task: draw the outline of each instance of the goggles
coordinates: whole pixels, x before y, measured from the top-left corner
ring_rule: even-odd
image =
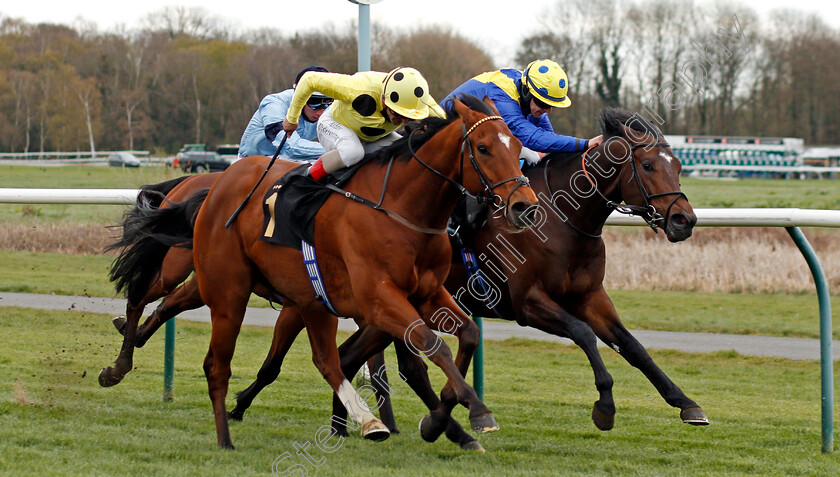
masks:
[[[323,97],[311,97],[307,100],[307,104],[311,109],[317,110],[324,109],[334,102],[333,98]]]
[[[533,96],[533,100],[536,106],[541,109],[550,109],[554,107],[541,101],[535,96]]]

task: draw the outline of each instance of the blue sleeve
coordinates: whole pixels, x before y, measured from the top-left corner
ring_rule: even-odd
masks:
[[[283,137],[281,124],[289,108],[293,90],[288,90],[283,92],[266,96],[260,104],[259,111],[265,130],[266,139],[272,143],[275,148],[280,145]],[[316,159],[324,153],[322,146],[316,141],[317,133],[315,124],[307,121],[301,120],[296,131],[289,137],[281,150],[281,154],[293,159],[301,159],[305,160]]]
[[[554,133],[547,114],[537,119],[530,115],[527,119],[522,113],[520,105],[499,88],[489,88],[489,96],[494,102],[498,110],[516,138],[520,140],[524,147],[540,152],[558,152],[563,151],[567,152],[583,150],[587,140]]]
[[[282,154],[293,159],[310,160],[314,160],[324,154],[324,149],[317,141],[309,139],[317,137],[316,124],[306,121],[302,119],[298,124],[298,128],[287,140],[281,151]],[[276,145],[279,145],[282,135],[278,138],[275,138]]]

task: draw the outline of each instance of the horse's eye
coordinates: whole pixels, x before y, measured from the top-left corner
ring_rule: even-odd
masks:
[[[649,161],[643,161],[642,164],[643,169],[646,171],[651,171],[653,170],[653,166],[651,162]]]
[[[477,148],[478,152],[482,154],[489,154],[489,149],[484,145],[479,145]]]

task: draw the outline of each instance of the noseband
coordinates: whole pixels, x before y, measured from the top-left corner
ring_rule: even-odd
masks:
[[[644,205],[640,206],[629,204],[622,204],[610,200],[597,188],[596,184],[589,174],[586,167],[586,154],[596,146],[592,146],[583,153],[581,161],[584,175],[599,195],[605,200],[608,207],[622,214],[640,216],[651,229],[657,232],[660,227],[667,233],[668,224],[667,219],[670,215],[671,209],[677,200],[682,197],[687,200],[687,196],[681,191],[675,191],[653,194],[648,193],[639,173],[634,158],[635,152],[641,148],[664,147],[671,147],[667,142],[657,142],[636,145],[632,146],[629,159],[632,169],[632,173],[643,199]],[[657,211],[655,207],[651,204],[651,200],[660,197],[670,196],[674,196],[667,208],[664,216]]]
[[[463,171],[465,151],[468,151],[470,163],[478,175],[483,187],[482,192],[476,195],[471,194],[461,183],[439,172],[417,157],[411,145],[411,138],[417,130],[412,131],[409,137],[409,150],[413,158],[433,173],[450,183],[462,194],[473,198],[481,203],[489,203],[498,208],[504,207],[518,187],[529,186],[529,179],[523,175],[502,180],[494,184],[483,171],[475,158],[469,137],[470,133],[483,123],[492,120],[504,120],[501,116],[495,115],[482,118],[468,129],[462,121],[462,139],[460,155],[461,160],[459,175],[463,181]],[[511,191],[506,200],[493,191],[498,187],[510,181],[515,181],[516,185]]]

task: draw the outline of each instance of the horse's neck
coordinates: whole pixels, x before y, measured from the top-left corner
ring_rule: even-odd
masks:
[[[414,159],[397,158],[394,163],[390,175],[387,179],[386,199],[382,206],[398,213],[417,225],[439,229],[444,229],[461,193],[446,180],[438,176]],[[455,176],[458,172],[458,136],[449,132],[449,127],[437,133],[415,152],[416,156],[440,173],[457,180]]]
[[[619,178],[621,174],[621,167],[611,163],[604,153],[595,155],[591,152],[587,156],[585,172],[582,160],[582,153],[574,154],[565,154],[547,157],[546,170],[539,169],[541,182],[547,175],[548,181],[546,185],[553,206],[563,216],[567,217],[569,225],[589,234],[599,234],[612,210],[603,197],[615,202],[620,202]],[[597,191],[594,190],[586,175],[596,183]],[[541,201],[550,199],[541,197]]]

